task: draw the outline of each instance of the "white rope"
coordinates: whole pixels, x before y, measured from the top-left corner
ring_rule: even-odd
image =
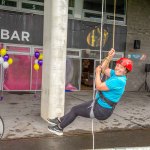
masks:
[[[102,0],[102,8],[101,21],[101,30],[100,43],[100,63],[101,61],[101,55],[103,44],[103,10],[104,4],[104,0]]]
[[[103,14],[104,10],[103,12],[104,4],[104,0],[102,0],[102,8],[101,23],[101,28],[100,43],[100,64],[101,62],[101,56],[103,44]],[[114,14],[113,29],[113,39],[112,48],[114,48],[115,42],[115,21],[116,7],[116,0],[114,0]],[[93,150],[95,149],[95,143],[94,128],[94,118],[92,118],[92,130],[93,144]],[[94,73],[93,88],[93,100],[95,100],[96,91],[95,93],[96,90],[95,89],[95,71]]]
[[[93,143],[93,150],[94,150],[95,146],[95,142],[94,131],[94,119],[92,119],[92,131]]]
[[[100,64],[101,62],[101,55],[103,44],[103,12],[104,4],[104,0],[102,0],[102,9],[101,22],[101,29],[100,42]],[[92,130],[93,144],[93,150],[95,149],[95,142],[94,129],[94,118],[92,118]],[[95,87],[95,77],[94,78],[93,82],[94,80],[93,85],[93,99],[95,102],[95,94],[96,96],[95,90],[96,92]],[[94,71],[94,77],[95,75],[95,73]]]

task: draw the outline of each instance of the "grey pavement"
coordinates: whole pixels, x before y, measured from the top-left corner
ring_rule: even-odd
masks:
[[[3,137],[4,141],[6,139],[29,138],[30,137],[55,136],[47,130],[48,123],[40,117],[40,93],[37,93],[38,97],[34,99],[34,94],[18,94],[16,93],[14,94],[6,92],[2,95],[4,95],[4,99],[0,103],[0,115],[3,119],[5,124],[5,131]],[[150,93],[144,92],[125,92],[121,100],[117,106],[112,116],[104,121],[99,121],[94,118],[94,131],[97,132],[122,130],[143,129],[150,128],[150,112],[149,114],[150,106]],[[91,119],[80,117],[78,117],[73,123],[66,127],[64,131],[64,135],[71,135],[83,133],[91,133]],[[93,91],[81,91],[79,92],[68,92],[65,97],[66,99],[65,112],[68,112],[71,107],[78,104],[85,102],[92,99]]]
[[[60,137],[60,136],[55,137],[25,138],[18,139],[4,140],[0,140],[0,150],[91,150],[93,149],[92,138],[91,134],[81,134],[77,135],[72,135]],[[144,129],[146,130],[140,129],[136,129],[138,130],[131,130],[125,131],[127,130],[116,131],[112,131],[95,133],[94,148],[96,150],[150,150],[150,129]]]

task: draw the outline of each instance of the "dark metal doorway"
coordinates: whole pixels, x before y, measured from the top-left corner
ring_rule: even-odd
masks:
[[[94,70],[94,59],[82,59],[82,67],[81,82],[81,90],[92,90],[93,88],[93,84]]]

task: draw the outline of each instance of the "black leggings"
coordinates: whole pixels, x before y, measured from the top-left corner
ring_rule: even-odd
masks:
[[[60,126],[63,129],[67,126],[74,121],[77,116],[81,116],[83,117],[90,118],[90,113],[91,107],[90,107],[93,101],[90,101],[86,102],[82,104],[72,107],[72,109],[67,114],[60,118],[61,121]],[[94,112],[95,118],[99,120],[104,120],[108,118],[112,113],[114,109],[115,108],[111,109],[104,108],[101,106],[96,102],[95,101],[95,105],[93,110]]]

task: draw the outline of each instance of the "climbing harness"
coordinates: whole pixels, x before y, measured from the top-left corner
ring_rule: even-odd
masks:
[[[100,95],[102,101],[106,102],[108,104],[113,108],[115,107],[117,103],[113,102],[109,100],[105,97],[103,95],[101,91],[99,91],[99,95]]]

